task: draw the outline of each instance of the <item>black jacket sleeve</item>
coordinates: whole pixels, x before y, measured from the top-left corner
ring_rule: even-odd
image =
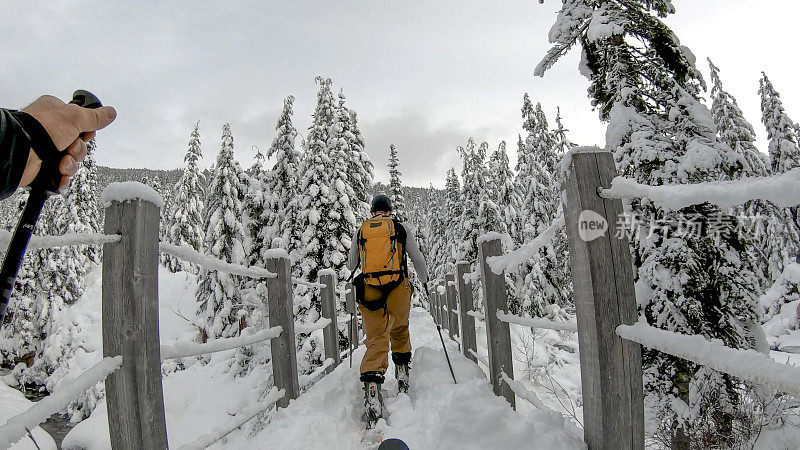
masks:
[[[31,139],[21,123],[10,110],[0,109],[0,199],[8,198],[18,187],[28,158],[31,147]]]

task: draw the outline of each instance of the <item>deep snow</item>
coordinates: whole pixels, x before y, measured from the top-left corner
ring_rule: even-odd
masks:
[[[405,441],[412,449],[455,449],[518,448],[567,449],[584,448],[581,432],[568,424],[564,418],[532,409],[525,414],[518,414],[500,397],[494,395],[490,384],[479,367],[459,353],[456,343],[447,339],[448,350],[459,385],[453,384],[435,326],[425,309],[413,308],[410,323],[412,344],[415,348],[411,376],[411,391],[409,395],[397,393],[397,383],[390,367],[385,385],[386,406],[390,414],[388,420],[380,425],[384,438],[396,437]],[[346,361],[285,409],[277,412],[264,430],[248,441],[240,434],[229,437],[227,444],[212,448],[333,449],[371,448],[368,444],[360,445],[364,426],[361,420],[363,408],[363,394],[358,380],[358,363],[364,351],[363,345],[354,354],[353,368],[349,367]]]

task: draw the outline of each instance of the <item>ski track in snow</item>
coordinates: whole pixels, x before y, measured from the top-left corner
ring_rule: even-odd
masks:
[[[488,448],[531,449],[568,449],[585,448],[580,432],[566,423],[562,417],[534,409],[525,415],[517,413],[500,397],[494,395],[491,386],[480,368],[460,354],[456,343],[446,338],[449,353],[459,384],[453,384],[434,323],[424,309],[414,308],[411,313],[411,334],[414,356],[412,363],[410,395],[398,394],[393,365],[390,364],[384,389],[385,403],[390,415],[385,424],[380,423],[379,427],[384,439],[395,437],[403,440],[413,449],[484,449]],[[354,353],[353,368],[349,367],[346,358],[335,371],[325,377],[286,408],[278,411],[266,428],[250,440],[240,433],[229,436],[226,442],[217,444],[210,448],[309,449],[343,449],[376,448],[377,444],[369,441],[361,442],[365,426],[361,419],[363,408],[363,394],[358,377],[358,364],[365,350],[363,346]]]

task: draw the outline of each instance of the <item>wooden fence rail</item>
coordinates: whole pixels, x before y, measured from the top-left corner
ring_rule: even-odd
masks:
[[[121,235],[119,242],[105,243],[103,249],[102,301],[103,323],[103,352],[105,356],[123,355],[122,367],[106,380],[109,428],[112,448],[116,450],[165,449],[168,445],[162,386],[158,304],[159,224],[159,207],[145,199],[121,202],[114,201],[105,209],[105,235]],[[276,403],[276,407],[285,407],[300,394],[296,357],[291,268],[287,253],[279,250],[267,254],[266,269],[278,277],[263,278],[267,289],[266,307],[270,328],[280,326],[283,331],[271,340],[274,386],[286,393]],[[330,373],[341,361],[338,347],[337,312],[335,273],[323,271],[320,277],[323,316],[331,321],[323,330],[325,355],[335,362],[325,370]]]
[[[473,297],[472,284],[467,284],[463,277],[470,272],[470,264],[464,260],[456,264],[456,281],[458,288],[458,300],[461,324],[461,337],[462,351],[465,356],[477,363],[477,359],[471,351],[477,352],[475,324],[475,318],[467,313],[473,310]]]
[[[637,317],[632,269],[627,234],[618,228],[622,207],[621,200],[600,198],[598,188],[609,187],[616,171],[612,153],[598,150],[572,154],[567,178],[564,210],[577,319],[582,384],[584,439],[589,449],[644,449],[644,420],[641,348],[639,344],[620,338],[616,333],[617,326],[635,324]],[[498,310],[508,314],[505,276],[494,274],[486,259],[502,254],[501,242],[498,238],[479,242],[478,266],[481,279],[487,340],[489,377],[496,394],[505,397],[513,407],[516,395],[502,378],[502,372],[513,382],[512,349],[508,323],[497,319]],[[456,263],[456,281],[461,323],[459,335],[464,354],[474,361],[482,360],[477,351],[472,294],[472,286],[464,281],[464,275],[469,273],[469,263]],[[456,329],[458,321],[454,314],[447,314],[457,308],[437,293],[431,295],[431,311],[437,323],[443,323],[443,327]],[[454,275],[448,274],[445,280],[452,280]],[[449,305],[445,310],[442,303]]]

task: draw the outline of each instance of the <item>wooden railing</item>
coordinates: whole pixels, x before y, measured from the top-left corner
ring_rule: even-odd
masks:
[[[123,355],[123,362],[121,369],[109,376],[106,382],[109,426],[112,449],[146,449],[167,448],[167,424],[165,416],[161,375],[161,346],[159,334],[158,282],[159,246],[159,207],[145,199],[113,203],[105,211],[105,235],[121,235],[119,242],[103,244],[103,353],[107,356]],[[277,407],[285,407],[299,396],[302,388],[297,368],[295,338],[295,318],[293,312],[293,283],[289,259],[285,251],[275,251],[268,255],[265,268],[248,268],[251,277],[261,277],[266,285],[269,329],[279,327],[280,333],[273,337],[271,333],[265,334],[271,342],[272,367],[275,387],[280,397],[274,391],[268,396]],[[336,298],[337,292],[334,272],[322,270],[317,283],[302,283],[320,288],[322,316],[326,323],[323,329],[325,359],[331,362],[323,373],[330,373],[341,361],[338,338]],[[350,288],[346,313],[355,314],[355,302]],[[264,408],[256,408],[251,416],[234,418],[234,425],[256,416]],[[217,261],[212,264],[214,270],[231,270],[224,261]],[[207,436],[188,447],[195,448],[217,436]],[[359,335],[351,315],[350,337]],[[212,341],[207,344],[208,352],[219,351]]]
[[[565,216],[569,246],[571,271],[573,278],[582,381],[585,441],[591,449],[644,449],[644,426],[641,345],[617,336],[616,327],[623,324],[632,325],[637,321],[631,261],[626,233],[616,233],[617,215],[622,213],[621,200],[599,198],[597,187],[608,186],[616,174],[612,153],[574,153],[567,181]],[[478,241],[477,269],[479,273],[484,311],[473,311],[472,287],[465,278],[471,278],[472,269],[467,261],[455,264],[456,275],[448,274],[429,298],[430,312],[436,322],[449,331],[451,337],[460,340],[463,354],[475,362],[479,360],[476,343],[475,317],[484,317],[487,340],[489,377],[495,393],[505,398],[512,407],[516,406],[515,390],[522,386],[514,382],[513,357],[509,323],[530,323],[508,314],[508,294],[504,273],[496,273],[488,261],[502,255],[501,239],[489,236]],[[606,233],[590,242],[579,238],[578,228],[583,210],[592,210],[604,217],[609,227]],[[564,331],[572,329],[572,325],[537,319],[536,326]],[[534,394],[519,392],[522,397],[536,398]]]

